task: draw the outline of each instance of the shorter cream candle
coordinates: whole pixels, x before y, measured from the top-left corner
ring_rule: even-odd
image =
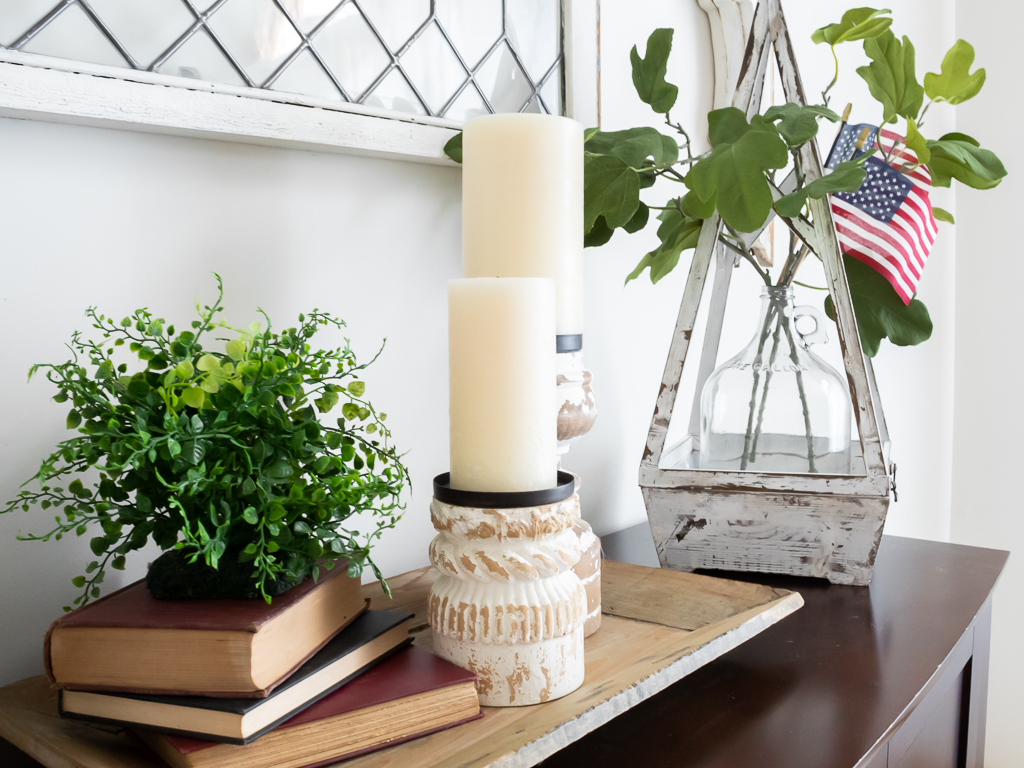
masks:
[[[471,278],[449,281],[450,442],[450,486],[465,491],[504,492],[540,490],[557,486],[557,425],[555,336],[556,312],[555,280],[548,278]]]

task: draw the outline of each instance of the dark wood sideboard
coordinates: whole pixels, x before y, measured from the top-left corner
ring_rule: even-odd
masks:
[[[992,593],[1008,552],[887,536],[882,539],[872,584],[868,587],[836,586],[824,580],[756,574],[707,573],[758,582],[801,592],[806,606],[783,621],[566,748],[543,763],[544,768],[579,766],[630,766],[652,768],[979,768],[983,765]],[[648,526],[642,524],[602,538],[606,557],[646,565],[658,565]]]
[[[839,587],[822,580],[754,574],[711,573],[799,591],[806,601],[803,609],[544,761],[544,768],[619,766],[689,768],[982,768],[983,762],[992,590],[1007,558],[1006,552],[887,536],[882,541],[871,587]],[[603,538],[606,557],[646,565],[658,565],[649,530],[645,523]],[[0,739],[0,764],[6,768],[38,768],[39,764]]]

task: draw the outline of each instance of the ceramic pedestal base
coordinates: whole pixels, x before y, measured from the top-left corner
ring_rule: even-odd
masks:
[[[515,645],[491,645],[455,640],[440,634],[435,634],[434,649],[437,654],[464,668],[472,670],[479,676],[478,691],[481,704],[489,706],[518,706],[536,704],[560,698],[579,688],[584,681],[584,631],[582,626],[567,635],[536,643]]]
[[[430,560],[439,573],[430,591],[428,620],[433,631],[435,653],[479,675],[478,690],[481,704],[489,706],[524,706],[552,700],[574,691],[584,680],[584,624],[587,612],[587,598],[584,586],[572,569],[581,557],[579,539],[572,526],[580,519],[577,495],[563,501],[535,507],[505,509],[460,507],[434,499],[431,506],[432,523],[439,533],[430,546]]]
[[[575,525],[573,530],[579,538],[581,549],[581,560],[572,568],[583,584],[587,597],[587,612],[584,628],[584,636],[588,637],[598,630],[601,624],[601,540],[595,535],[590,524],[581,519]]]

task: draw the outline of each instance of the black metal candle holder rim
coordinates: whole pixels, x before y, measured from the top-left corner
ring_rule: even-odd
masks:
[[[532,491],[510,492],[489,492],[467,491],[452,488],[450,484],[450,473],[446,472],[435,477],[433,482],[434,496],[437,500],[450,505],[467,508],[490,509],[507,509],[535,507],[558,503],[571,497],[575,491],[575,475],[560,470],[557,475],[557,485],[551,488]]]
[[[581,351],[583,346],[583,334],[560,334],[556,336],[556,353],[565,353]]]

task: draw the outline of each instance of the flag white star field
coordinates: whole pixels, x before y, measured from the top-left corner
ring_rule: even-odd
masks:
[[[881,154],[890,150],[896,140],[903,140],[897,133],[882,129],[880,150],[865,163],[866,178],[858,192],[832,194],[831,203],[838,238],[842,252],[872,267],[887,279],[906,304],[913,298],[937,231],[929,196],[931,185],[930,175],[925,165],[903,174],[898,168],[917,165],[917,156],[902,144],[891,166],[881,159]],[[878,146],[876,127],[865,125],[843,125],[825,165],[830,169],[858,154],[855,143],[865,127],[870,130],[864,146]]]

